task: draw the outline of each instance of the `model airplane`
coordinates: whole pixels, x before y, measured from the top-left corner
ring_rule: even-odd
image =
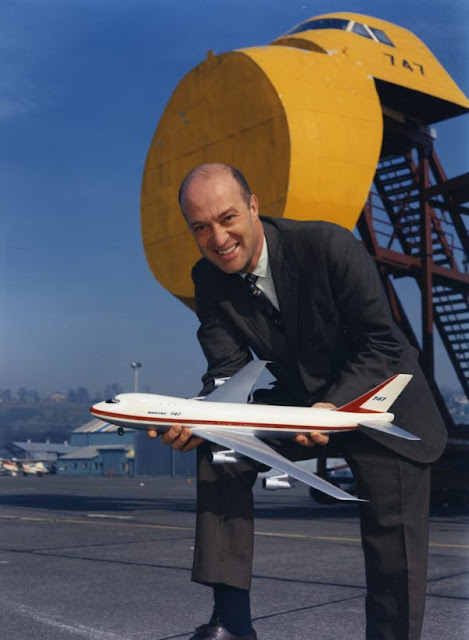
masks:
[[[351,402],[336,409],[248,404],[250,394],[267,362],[254,359],[205,398],[188,399],[151,394],[127,393],[97,404],[90,409],[92,414],[117,426],[144,430],[155,429],[162,433],[175,424],[190,428],[192,434],[228,449],[212,453],[212,463],[219,464],[235,462],[241,457],[249,457],[282,473],[282,478],[291,477],[340,500],[358,500],[356,498],[279,454],[259,438],[280,437],[289,438],[315,430],[325,433],[336,433],[358,429],[365,430],[376,430],[414,441],[420,439],[392,424],[394,415],[387,411],[412,378],[409,374],[398,374]]]

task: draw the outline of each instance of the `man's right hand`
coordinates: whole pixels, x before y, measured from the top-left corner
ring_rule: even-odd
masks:
[[[175,450],[179,450],[185,452],[191,451],[203,442],[203,438],[192,436],[190,429],[182,427],[181,425],[174,425],[161,435],[162,444],[169,446]],[[147,436],[153,439],[158,436],[158,432],[153,429],[147,429]]]

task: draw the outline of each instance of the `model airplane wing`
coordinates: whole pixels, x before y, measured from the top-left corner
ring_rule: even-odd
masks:
[[[360,501],[360,500],[294,463],[278,453],[255,436],[225,431],[222,434],[219,430],[215,430],[205,427],[196,427],[191,429],[193,434],[214,443],[236,451],[242,455],[274,468],[281,472],[329,495],[339,500],[348,501]]]
[[[246,403],[253,388],[268,362],[261,360],[252,360],[233,376],[203,399],[207,402]]]

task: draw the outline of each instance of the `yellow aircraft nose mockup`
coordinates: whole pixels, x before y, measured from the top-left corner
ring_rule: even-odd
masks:
[[[353,229],[368,194],[379,158],[383,135],[383,105],[417,119],[416,109],[422,111],[421,123],[431,122],[430,111],[439,111],[435,120],[468,110],[469,102],[427,48],[411,33],[395,25],[357,14],[332,14],[302,23],[269,46],[249,48],[217,55],[211,55],[182,79],[172,95],[160,120],[149,151],[144,171],[141,206],[143,242],[150,267],[161,284],[189,306],[193,306],[193,290],[189,270],[200,256],[178,207],[177,195],[180,183],[189,170],[204,162],[225,162],[241,169],[259,200],[262,214],[303,220],[325,219]],[[342,28],[331,27],[330,20],[342,20]],[[410,71],[401,60],[417,66]],[[368,32],[366,36],[352,30],[362,28]],[[323,27],[307,27],[315,21]]]

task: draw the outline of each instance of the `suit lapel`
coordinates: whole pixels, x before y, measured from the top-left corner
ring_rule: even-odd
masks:
[[[290,254],[282,243],[279,231],[269,223],[264,223],[264,228],[268,249],[270,266],[274,284],[278,300],[286,339],[295,356],[297,355],[298,343],[298,274],[294,263]]]
[[[249,293],[246,285],[238,274],[226,278],[224,287],[225,293],[222,305],[227,305],[229,313],[245,324],[246,328],[253,337],[255,342],[262,342],[262,352],[270,351],[281,351],[278,342],[281,337],[279,330],[269,321],[260,310],[254,299]],[[269,354],[268,358],[273,357]]]

